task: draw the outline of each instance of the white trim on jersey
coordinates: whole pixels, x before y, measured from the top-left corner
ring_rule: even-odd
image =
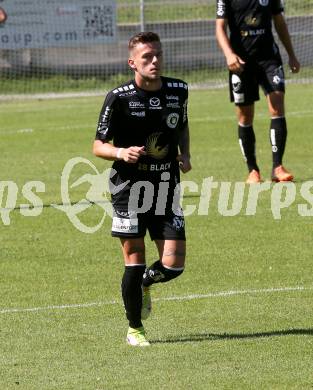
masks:
[[[114,94],[118,94],[120,92],[126,92],[130,90],[133,90],[135,88],[133,84],[129,84],[129,85],[122,86],[117,88],[112,91]]]
[[[188,85],[186,83],[180,82],[167,82],[167,86],[170,88],[181,88],[188,89]]]

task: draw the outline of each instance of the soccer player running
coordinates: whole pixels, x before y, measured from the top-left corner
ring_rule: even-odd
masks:
[[[101,111],[93,149],[95,155],[114,162],[112,168],[114,174],[110,180],[113,211],[112,236],[120,238],[125,264],[125,268],[121,284],[123,300],[129,327],[126,340],[130,346],[149,346],[142,322],[149,316],[151,309],[150,286],[155,283],[166,282],[179,276],[184,269],[186,251],[184,218],[178,203],[179,171],[186,173],[191,169],[187,112],[188,89],[185,81],[161,76],[163,61],[162,46],[158,35],[152,32],[141,32],[130,39],[128,64],[135,74],[134,80],[129,81],[108,93]],[[145,247],[144,239],[147,229],[157,248],[159,259],[146,268]]]
[[[286,143],[287,129],[285,117],[284,100],[285,85],[282,61],[279,50],[272,33],[272,21],[279,37],[289,55],[289,66],[292,73],[299,73],[300,65],[295,55],[286,23],[283,14],[283,6],[280,0],[217,0],[216,19],[216,34],[217,40],[225,56],[229,72],[230,100],[235,103],[237,112],[239,144],[246,160],[249,172],[247,183],[257,183],[261,181],[260,171],[256,161],[255,146],[255,136],[253,128],[254,110],[254,102],[259,100],[259,85],[261,86],[266,96],[271,119],[270,124],[270,140],[272,147],[272,158],[273,162],[272,181],[292,181],[294,176],[283,167],[282,161]],[[231,32],[228,38],[227,26]]]

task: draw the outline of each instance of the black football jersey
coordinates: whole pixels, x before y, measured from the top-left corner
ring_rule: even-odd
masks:
[[[278,14],[284,11],[281,0],[217,0],[216,11],[216,18],[228,19],[230,34],[230,40],[233,50],[246,61],[250,57],[254,57],[259,60],[265,60],[271,58],[279,53],[277,44],[275,43],[272,31],[272,15]]]
[[[172,78],[162,77],[162,88],[157,91],[148,91],[140,89],[133,79],[108,93],[105,100],[100,115],[95,139],[105,142],[111,141],[116,147],[144,146],[147,156],[141,156],[136,164],[130,164],[123,161],[114,161],[113,168],[117,171],[120,178],[138,180],[148,179],[153,181],[153,177],[157,180],[164,171],[172,172],[176,170],[178,165],[177,160],[179,134],[188,122],[187,113],[188,86],[184,81]]]

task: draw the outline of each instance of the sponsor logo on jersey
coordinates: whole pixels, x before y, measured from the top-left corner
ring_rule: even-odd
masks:
[[[179,114],[175,113],[170,113],[167,118],[166,122],[168,127],[172,128],[172,129],[176,128],[177,125],[179,120]]]
[[[159,164],[149,164],[139,163],[138,166],[138,170],[143,171],[148,171],[161,172],[169,170],[171,166],[171,162],[167,162],[169,163]]]
[[[179,101],[179,97],[175,95],[166,95],[166,99],[169,100],[174,100]]]
[[[131,219],[125,218],[113,217],[112,228],[112,232],[116,232],[121,233],[125,232],[126,233],[138,233],[138,219],[136,218],[129,218]]]
[[[175,108],[179,109],[180,107],[179,102],[170,102],[166,104],[166,107],[169,108]]]
[[[134,116],[141,117],[145,117],[145,113],[146,115],[145,111],[139,111],[141,112],[134,111],[136,112],[131,112],[131,115]]]
[[[241,88],[241,80],[238,75],[234,74],[233,74],[231,78],[232,87],[234,92],[238,92]]]
[[[241,30],[240,33],[242,37],[251,36],[257,36],[265,34],[265,29],[257,29],[253,30]]]
[[[105,135],[107,133],[108,129],[108,127],[101,125],[99,125],[97,129],[97,132],[100,134]]]
[[[262,6],[267,6],[269,4],[269,0],[259,0],[259,4]]]
[[[160,99],[156,97],[152,97],[152,99],[151,97],[149,101],[150,107],[148,108],[153,109],[162,109],[162,107],[160,105]]]
[[[169,149],[169,146],[166,141],[167,141],[165,137],[164,133],[158,132],[156,132],[151,134],[148,138],[146,142],[146,149],[147,155],[152,157],[156,159],[162,159],[166,157],[168,153]]]
[[[138,101],[129,101],[129,108],[145,108],[145,105],[142,103]]]
[[[255,30],[249,30],[249,35],[252,36],[256,36],[265,34],[265,29],[257,29]]]
[[[106,107],[100,123],[97,130],[98,132],[99,133],[105,135],[108,130],[108,126],[111,115],[113,111],[110,107]]]
[[[119,96],[122,97],[135,95],[138,93],[134,90],[132,91],[126,92],[124,93],[120,93]]]
[[[260,17],[256,17],[252,15],[247,15],[249,16],[245,17],[245,22],[248,26],[252,26],[256,27],[257,26],[260,24],[261,19]]]
[[[106,106],[104,114],[102,116],[102,121],[103,123],[107,121],[109,117],[111,110],[108,106],[107,108]]]
[[[219,0],[217,3],[217,15],[220,16],[224,16],[225,10],[225,4],[223,0]]]
[[[151,164],[150,167],[150,171],[165,171],[169,169],[171,164],[172,163],[168,163],[164,164]]]

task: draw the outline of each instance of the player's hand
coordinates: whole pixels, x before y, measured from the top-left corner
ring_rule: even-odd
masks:
[[[184,155],[182,154],[177,156],[177,160],[179,161],[179,165],[180,169],[183,173],[186,173],[192,169],[192,167],[190,161],[190,156]]]
[[[300,64],[297,59],[296,57],[290,57],[289,59],[289,63],[290,71],[293,73],[298,73],[300,69]]]
[[[243,69],[244,69],[245,61],[242,60],[239,56],[234,53],[231,53],[226,59],[228,68],[231,72],[239,74],[242,73]]]
[[[126,148],[122,150],[121,155],[120,155],[123,160],[128,163],[136,163],[140,157],[140,156],[148,154],[145,151],[145,147],[143,146],[140,147],[136,146],[131,146],[133,147]]]

